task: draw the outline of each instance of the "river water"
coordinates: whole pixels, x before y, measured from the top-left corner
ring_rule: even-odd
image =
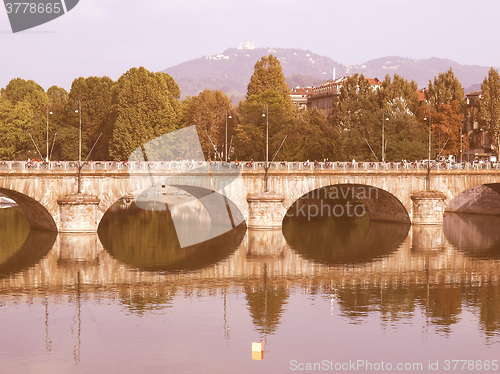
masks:
[[[371,222],[366,218],[345,220],[333,219],[312,220],[286,219],[282,230],[260,231],[240,227],[222,236],[197,246],[180,249],[169,212],[139,210],[134,203],[115,207],[105,216],[97,234],[57,234],[32,230],[19,207],[0,210],[0,373],[294,373],[298,372],[387,373],[500,372],[500,217],[447,214],[443,226],[414,226]],[[252,352],[252,342],[263,342],[263,354]],[[189,223],[192,230],[199,230],[206,222],[199,220]]]

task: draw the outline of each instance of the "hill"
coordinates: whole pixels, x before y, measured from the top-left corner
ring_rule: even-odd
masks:
[[[220,90],[224,92],[236,102],[244,98],[249,80],[253,72],[255,63],[264,55],[273,54],[280,60],[285,76],[290,87],[310,85],[318,85],[332,78],[335,73],[336,78],[347,74],[362,73],[367,77],[383,79],[388,74],[392,76],[397,73],[409,80],[415,80],[420,88],[427,87],[429,81],[441,72],[445,72],[451,67],[467,92],[477,88],[487,74],[490,67],[471,65],[462,65],[451,60],[438,58],[420,59],[413,59],[393,56],[374,59],[361,64],[348,66],[333,60],[329,57],[321,56],[310,51],[302,49],[269,48],[241,49],[232,48],[216,55],[206,56],[191,60],[163,70],[163,72],[170,74],[180,86],[183,97],[196,95],[204,89]]]

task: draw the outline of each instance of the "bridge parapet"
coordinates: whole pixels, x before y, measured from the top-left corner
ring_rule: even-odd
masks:
[[[222,162],[187,161],[156,161],[152,162],[138,161],[134,162],[126,161],[90,161],[84,163],[83,170],[173,170],[205,169],[220,170],[265,170],[265,162],[242,161]],[[427,162],[423,161],[407,162],[311,162],[288,162],[269,162],[269,170],[295,171],[306,170],[342,170],[346,171],[361,170],[427,170]],[[18,170],[52,170],[74,172],[78,172],[78,161],[0,161],[0,171]],[[431,162],[430,170],[500,170],[500,162],[494,163],[465,163]]]

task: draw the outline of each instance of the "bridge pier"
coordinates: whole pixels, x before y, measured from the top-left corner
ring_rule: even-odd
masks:
[[[79,233],[92,232],[97,232],[99,221],[99,213],[98,205],[100,201],[97,197],[83,194],[74,194],[72,195],[68,195],[56,201],[58,202],[60,209],[60,221],[59,232]]]
[[[421,225],[437,225],[442,224],[445,210],[445,201],[446,197],[445,194],[439,191],[421,191],[411,195],[411,199],[413,203],[413,211],[412,224]]]
[[[282,221],[286,213],[286,210],[283,204],[284,196],[280,194],[265,192],[261,192],[257,193],[250,193],[247,195],[247,199],[249,206],[249,210],[247,224],[248,228],[267,229],[274,229],[282,227]]]

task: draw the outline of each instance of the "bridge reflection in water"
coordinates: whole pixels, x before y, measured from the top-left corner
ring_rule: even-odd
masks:
[[[75,294],[87,302],[94,300],[118,300],[130,314],[144,315],[150,311],[172,307],[179,296],[190,299],[224,298],[224,335],[228,337],[226,295],[243,295],[256,332],[262,336],[279,335],[280,327],[292,294],[314,295],[338,307],[340,316],[357,325],[375,314],[384,326],[412,319],[420,312],[425,316],[427,325],[444,334],[450,334],[463,315],[471,313],[476,317],[479,328],[487,337],[500,334],[500,234],[498,230],[500,217],[447,214],[444,226],[411,226],[403,224],[372,223],[367,220],[309,222],[290,220],[284,223],[283,230],[252,230],[241,227],[211,243],[180,249],[168,216],[153,212],[135,210],[132,203],[127,215],[122,211],[107,213],[117,215],[103,222],[98,234],[73,234],[45,235],[27,230],[15,210],[3,210],[4,224],[15,222],[11,229],[3,231],[0,246],[0,306],[5,307],[15,304],[75,301]]]
[[[398,224],[371,223],[364,219],[354,222],[341,221],[328,224],[315,222],[291,221],[285,223],[283,230],[247,230],[241,227],[209,243],[181,249],[175,239],[175,232],[167,221],[171,219],[158,213],[138,210],[126,216],[120,212],[101,228],[99,234],[58,234],[27,230],[17,212],[9,210],[14,219],[15,228],[3,233],[0,249],[0,292],[4,295],[20,295],[63,294],[75,289],[79,272],[81,291],[90,297],[96,291],[100,297],[107,293],[135,298],[134,293],[143,295],[145,305],[150,294],[171,295],[176,292],[195,294],[237,286],[248,295],[249,304],[256,302],[255,298],[264,286],[275,289],[281,300],[291,287],[314,289],[327,295],[337,294],[346,313],[373,310],[384,311],[390,304],[392,313],[407,312],[419,303],[424,303],[431,313],[441,313],[438,305],[419,292],[440,292],[441,301],[448,305],[450,314],[459,315],[462,303],[481,298],[483,283],[490,285],[488,293],[500,294],[500,234],[498,230],[500,217],[448,214],[444,228],[437,226],[413,226]],[[472,304],[489,311],[480,315],[489,317],[484,322],[488,330],[496,330],[500,321],[500,307],[496,316],[491,315],[500,299],[491,296]],[[455,299],[444,302],[445,289],[454,290],[449,296]],[[388,293],[395,299],[399,293],[405,302],[389,301]]]

